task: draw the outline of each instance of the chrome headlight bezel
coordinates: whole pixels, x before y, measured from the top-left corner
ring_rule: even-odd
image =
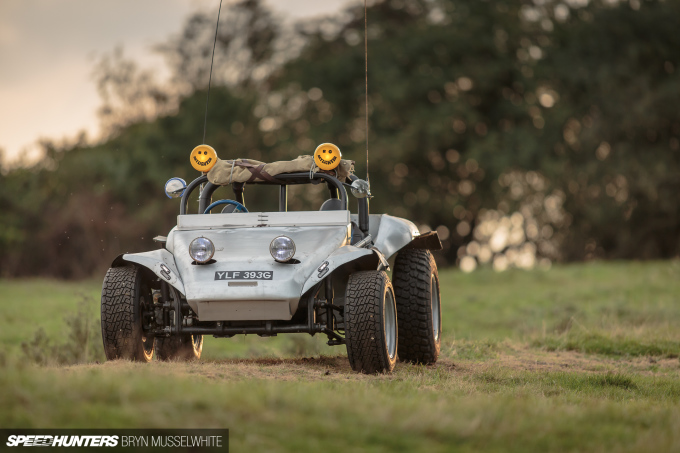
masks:
[[[208,238],[202,236],[198,237],[191,241],[188,250],[190,256],[195,262],[203,264],[209,262],[213,258],[215,251],[215,247],[213,242]],[[194,252],[193,247],[194,249],[195,244],[200,244],[202,243],[205,245],[207,250],[211,252],[208,257],[203,259],[198,259],[198,254]]]
[[[294,241],[290,238],[286,236],[282,235],[278,236],[272,240],[269,247],[272,258],[276,261],[280,263],[286,263],[292,260],[296,252],[296,247]],[[276,251],[282,250],[280,248],[274,249],[280,242],[284,242],[289,242],[288,253],[290,253],[289,256],[277,256]],[[293,247],[291,252],[290,247]]]

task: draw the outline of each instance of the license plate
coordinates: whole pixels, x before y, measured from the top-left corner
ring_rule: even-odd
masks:
[[[273,280],[273,271],[216,271],[215,274],[215,280]]]

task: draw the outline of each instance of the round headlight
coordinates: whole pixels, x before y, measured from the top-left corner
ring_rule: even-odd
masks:
[[[189,247],[189,253],[192,259],[199,263],[205,263],[209,261],[213,256],[215,251],[214,245],[210,239],[203,237],[199,237],[192,241]]]
[[[270,245],[270,252],[273,258],[278,262],[286,262],[292,259],[296,251],[294,242],[289,238],[285,236],[279,236],[272,241]]]

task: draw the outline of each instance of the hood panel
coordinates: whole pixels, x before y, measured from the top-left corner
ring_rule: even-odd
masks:
[[[188,302],[201,320],[289,320],[297,309],[304,283],[334,251],[348,243],[350,227],[348,223],[341,225],[336,224],[329,226],[288,226],[234,227],[218,228],[214,224],[206,228],[176,229],[172,235],[172,248]],[[200,236],[208,238],[215,244],[215,263],[204,265],[193,265],[187,249],[191,241]],[[279,235],[285,235],[294,241],[296,248],[294,259],[300,260],[300,264],[284,264],[275,262],[269,251],[270,242]],[[271,280],[251,280],[245,278],[244,272],[273,272]],[[230,280],[216,280],[216,272],[229,272]],[[242,214],[230,214],[227,216],[238,217]]]

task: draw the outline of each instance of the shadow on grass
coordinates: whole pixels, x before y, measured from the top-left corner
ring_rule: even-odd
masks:
[[[307,368],[313,368],[334,371],[340,373],[348,373],[352,372],[349,362],[346,356],[321,356],[315,357],[278,358],[267,357],[253,358],[218,359],[210,362],[214,364],[233,365],[242,365],[273,366],[284,365],[299,366],[301,365]]]

